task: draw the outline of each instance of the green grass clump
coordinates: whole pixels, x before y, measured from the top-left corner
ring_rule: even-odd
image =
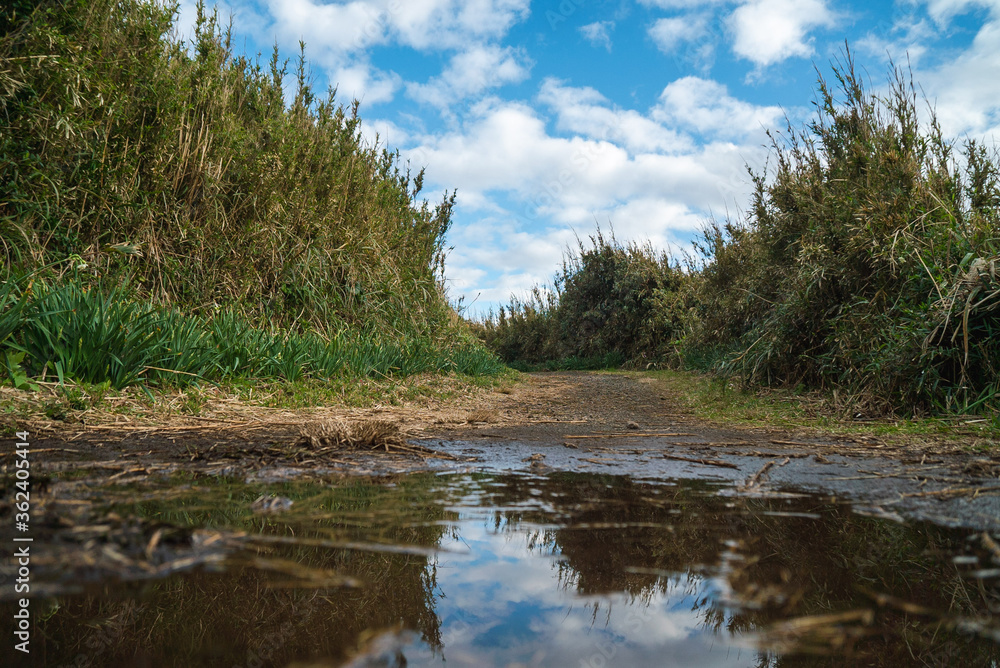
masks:
[[[329,380],[344,377],[398,378],[421,373],[455,373],[467,375],[495,375],[505,367],[472,336],[455,329],[449,339],[340,331],[331,335],[309,330],[301,332],[254,326],[235,310],[223,309],[211,316],[187,315],[175,309],[135,300],[131,286],[127,283],[104,289],[71,281],[52,285],[37,279],[17,295],[18,281],[10,281],[0,295],[0,323],[9,311],[18,310],[19,318],[0,348],[17,372],[29,378],[55,378],[61,383],[107,384],[116,389],[134,385],[183,386],[198,382],[215,382],[239,379],[266,379],[296,382],[308,379]]]

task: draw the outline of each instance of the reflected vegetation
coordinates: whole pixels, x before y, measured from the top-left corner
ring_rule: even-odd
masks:
[[[405,476],[394,480],[252,485],[210,479],[125,489],[110,487],[69,503],[48,503],[40,523],[50,532],[37,540],[32,584],[52,595],[34,601],[33,663],[48,666],[161,665],[284,666],[299,662],[311,665],[588,666],[810,666],[999,665],[1000,552],[988,536],[919,524],[905,525],[856,514],[849,507],[816,497],[743,497],[705,482],[638,481],[622,477],[566,473],[547,476],[466,474]],[[293,501],[285,512],[257,513],[253,502],[265,493]],[[5,592],[3,618],[8,625],[14,607]]]

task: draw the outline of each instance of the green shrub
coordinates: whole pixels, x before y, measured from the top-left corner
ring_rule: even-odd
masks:
[[[839,388],[880,410],[980,410],[996,403],[1000,385],[1000,298],[997,166],[980,145],[969,141],[959,161],[934,119],[920,123],[915,86],[897,69],[886,96],[867,92],[849,57],[844,67],[834,68],[837,89],[820,80],[818,119],[801,132],[791,128],[773,144],[776,168],[772,179],[754,174],[755,196],[745,222],[709,225],[702,248],[709,260],[700,274],[698,324],[682,345],[703,358],[721,360],[715,368],[753,383]]]
[[[587,248],[581,241],[576,252],[567,256],[555,280],[555,291],[545,291],[537,286],[527,300],[512,299],[510,304],[477,324],[479,335],[507,362],[525,370],[550,363],[559,368],[606,368],[615,361],[650,364],[672,354],[672,344],[681,322],[677,307],[680,292],[686,289],[687,277],[665,254],[657,254],[649,244],[622,244],[598,231]]]
[[[130,274],[143,297],[189,310],[215,304],[238,309],[248,320],[327,331],[374,324],[384,331],[438,332],[450,313],[439,283],[454,194],[435,206],[418,200],[424,177],[399,164],[395,153],[363,142],[357,102],[347,108],[311,90],[304,57],[297,62],[294,99],[283,99],[287,67],[275,52],[268,64],[232,54],[227,33],[200,3],[193,42],[185,45],[172,37],[173,9],[153,0],[61,0],[18,5],[1,16],[12,28],[0,34],[0,109],[5,123],[0,142],[0,262],[28,271],[76,255],[88,265],[88,273],[113,281]]]

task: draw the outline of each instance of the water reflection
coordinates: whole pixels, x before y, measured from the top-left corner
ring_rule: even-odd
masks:
[[[618,559],[614,553],[588,550],[583,561],[560,553],[559,538],[568,534],[577,539],[588,532],[577,530],[564,533],[530,525],[508,526],[506,532],[498,533],[484,523],[469,522],[460,536],[471,555],[440,557],[437,571],[440,590],[437,609],[445,624],[443,632],[447,665],[642,666],[685,665],[712,666],[745,666],[753,652],[731,648],[733,640],[725,630],[720,634],[706,632],[698,611],[703,603],[719,593],[711,578],[691,573],[658,576],[632,575],[651,584],[618,591],[607,587],[602,593],[587,593],[587,580],[603,579]]]
[[[853,514],[849,508],[817,498],[740,498],[705,483],[648,481],[588,474],[556,474],[549,476],[453,474],[408,476],[385,485],[353,481],[334,486],[305,483],[265,487],[208,483],[184,493],[152,490],[104,491],[104,502],[91,512],[130,519],[146,527],[190,527],[233,547],[222,571],[199,570],[159,580],[111,584],[104,575],[84,593],[34,601],[36,619],[32,660],[36,665],[166,665],[283,666],[298,662],[320,665],[577,666],[658,666],[913,665],[917,658],[931,665],[998,666],[1000,643],[992,617],[1000,603],[995,557],[980,538],[925,525],[907,526]],[[296,501],[290,512],[272,516],[253,515],[249,506],[264,490]],[[348,576],[364,583],[360,588],[310,587],[308,575],[321,572]],[[35,578],[57,582],[67,565],[41,559]],[[10,621],[13,608],[6,602],[0,614]]]

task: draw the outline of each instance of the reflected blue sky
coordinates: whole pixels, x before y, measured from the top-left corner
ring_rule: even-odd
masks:
[[[825,498],[721,495],[718,486],[696,481],[641,481],[621,476],[569,473],[540,475],[464,473],[453,475],[411,475],[387,484],[375,482],[289,483],[279,490],[296,501],[288,513],[262,519],[247,507],[263,487],[227,484],[190,490],[190,496],[133,502],[134,490],[105,490],[123,499],[110,507],[149,536],[153,526],[199,527],[234,546],[227,569],[178,573],[166,579],[128,583],[97,572],[88,591],[59,597],[59,610],[38,624],[38,665],[73,665],[81,651],[98,659],[89,643],[105,619],[128,619],[100,649],[98,665],[200,666],[239,665],[389,667],[416,666],[550,666],[578,668],[613,666],[776,666],[818,653],[819,665],[906,666],[918,655],[930,665],[995,666],[1000,649],[993,609],[1000,581],[989,573],[996,555],[974,534],[917,523],[904,524],[852,513],[849,507]],[[41,561],[33,585],[60,582],[97,551],[51,535],[44,543],[71,562]],[[143,553],[148,543],[122,531],[115,546],[129,554]],[[323,585],[331,571],[364,584],[346,590]],[[102,509],[96,508],[88,526],[100,527]],[[185,542],[170,548],[186,560]],[[270,540],[237,546],[257,535]]]
[[[446,549],[429,568],[436,568],[437,592],[436,611],[442,623],[443,654],[435,654],[421,642],[402,649],[409,665],[486,666],[569,666],[587,668],[610,666],[756,666],[756,653],[745,639],[731,635],[723,628],[716,633],[705,626],[705,603],[719,599],[723,587],[708,573],[684,572],[660,577],[656,589],[638,596],[621,591],[598,595],[578,595],[573,571],[565,566],[554,540],[553,527],[513,522],[496,531],[492,513],[468,508],[459,510],[458,530],[441,545]]]

